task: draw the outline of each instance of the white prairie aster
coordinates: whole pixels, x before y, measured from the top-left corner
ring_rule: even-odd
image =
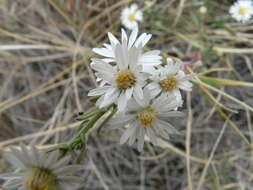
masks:
[[[22,145],[20,150],[11,147],[12,153],[6,153],[6,159],[18,170],[15,172],[1,175],[2,178],[11,179],[5,183],[3,187],[9,190],[15,189],[22,190],[53,190],[72,189],[73,185],[77,183],[81,182],[81,178],[71,174],[81,169],[80,165],[73,165],[71,166],[67,165],[71,157],[68,156],[58,160],[59,152],[53,152],[48,155],[44,152],[38,150],[32,146],[29,149]]]
[[[146,91],[145,94],[144,101],[141,104],[133,100],[130,101],[124,114],[120,114],[116,115],[110,123],[113,126],[128,126],[127,128],[121,137],[120,142],[122,145],[128,141],[129,145],[133,145],[137,140],[137,147],[139,151],[142,151],[144,143],[144,137],[146,134],[149,138],[151,143],[155,145],[157,144],[157,137],[162,137],[169,140],[169,135],[174,133],[178,133],[176,129],[168,122],[170,117],[176,117],[184,115],[177,111],[172,111],[179,106],[177,101],[175,101],[175,96],[161,96],[153,100],[150,97]]]
[[[147,85],[147,89],[149,89],[152,97],[155,97],[160,94],[170,95],[173,94],[176,98],[176,99],[180,104],[181,107],[182,103],[182,97],[180,91],[180,89],[187,91],[191,91],[192,89],[192,83],[188,81],[193,75],[186,74],[181,70],[180,70],[182,63],[182,62],[178,60],[174,60],[170,58],[167,59],[167,64],[163,67],[161,67],[155,72],[151,78],[152,82],[151,83]]]
[[[119,43],[122,47],[125,55],[124,59],[131,53],[129,52],[135,51],[137,47],[138,51],[138,53],[136,58],[135,58],[138,65],[142,65],[144,67],[142,67],[144,72],[152,72],[153,70],[153,66],[161,65],[161,61],[162,57],[158,54],[160,54],[160,50],[156,50],[148,51],[142,54],[142,49],[148,42],[151,38],[152,36],[151,34],[143,33],[138,37],[138,30],[136,27],[131,33],[130,37],[128,38],[126,33],[122,28],[121,40],[121,44],[119,41],[113,34],[109,32],[108,35],[108,39],[109,37],[110,44],[104,44],[104,48],[93,48],[93,51],[98,54],[105,57],[102,60],[109,63],[110,62],[116,62],[117,64],[116,55],[116,47]]]
[[[143,17],[142,11],[140,10],[138,10],[138,6],[136,4],[132,4],[130,7],[126,7],[122,10],[121,15],[121,21],[123,25],[127,28],[131,30],[138,27],[138,21],[142,21]]]
[[[234,19],[240,22],[245,22],[249,20],[253,14],[253,4],[251,0],[240,0],[236,2],[230,7],[230,8],[229,12]]]
[[[92,68],[97,72],[96,75],[106,83],[104,86],[97,87],[89,92],[87,96],[102,96],[97,100],[96,105],[99,107],[104,107],[109,105],[113,103],[117,104],[118,110],[120,112],[124,111],[129,100],[132,96],[136,101],[141,101],[143,98],[143,87],[145,84],[146,76],[141,72],[142,68],[141,65],[137,65],[137,57],[139,50],[138,48],[134,47],[130,50],[132,50],[129,55],[126,55],[126,51],[125,53],[122,44],[117,44],[116,47],[115,57],[118,63],[114,67],[107,63],[99,59],[93,59]]]

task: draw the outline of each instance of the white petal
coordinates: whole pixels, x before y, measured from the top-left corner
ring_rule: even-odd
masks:
[[[105,80],[106,82],[112,85],[115,84],[115,78],[114,74],[106,72],[103,72],[101,71],[96,74],[98,78]]]
[[[114,69],[110,64],[106,63],[96,63],[92,64],[92,69],[93,69],[99,72],[101,71],[103,72],[107,72],[113,74],[111,73],[115,73]],[[94,60],[95,59],[91,60],[94,61]]]
[[[55,163],[58,161],[59,157],[59,151],[57,151],[49,153],[49,156],[44,160],[42,160],[43,166],[46,168],[51,168],[51,169],[53,168]],[[41,159],[43,159],[42,157]]]
[[[150,90],[154,90],[161,87],[160,86],[160,85],[154,82],[150,82],[152,83],[148,84],[146,88],[148,88]]]
[[[110,50],[106,48],[93,48],[92,51],[102,56],[109,57],[114,57],[113,51]]]
[[[6,160],[12,165],[17,168],[25,169],[26,167],[22,161],[21,161],[13,155],[9,153],[6,153],[5,156],[7,159]]]
[[[125,42],[127,42],[128,38],[126,33],[124,29],[122,27],[121,32],[121,39],[122,43]]]
[[[65,165],[67,165],[67,164],[69,161],[71,156],[69,155],[67,156],[66,156],[62,158],[59,160],[57,160],[59,161],[55,163],[54,166],[50,167],[53,169],[56,169],[61,167]]]
[[[22,185],[22,180],[18,179],[20,180],[11,180],[5,183],[4,182],[3,188],[6,189],[15,189]]]
[[[98,96],[104,94],[110,89],[113,87],[108,86],[104,86],[102,87],[98,87],[89,91],[88,96]]]
[[[139,109],[140,109],[140,105],[135,101],[137,100],[131,99],[130,100],[127,105],[127,111],[131,112],[136,111]]]
[[[157,96],[157,95],[161,93],[162,90],[160,86],[159,88],[158,88],[151,90],[150,91],[150,96],[153,98]]]
[[[160,117],[164,119],[168,119],[170,117],[183,117],[185,114],[181,112],[177,111],[169,111],[167,112],[160,112],[156,115],[159,117],[160,119]]]
[[[115,59],[113,58],[105,58],[101,59],[103,62],[110,63],[111,62],[115,62]]]
[[[136,20],[141,21],[143,20],[143,15],[141,11],[139,9],[137,12],[136,10],[135,18],[136,16]]]
[[[159,119],[156,120],[156,125],[157,125],[164,130],[169,134],[178,134],[179,132],[169,123]]]
[[[150,139],[152,143],[152,144],[156,145],[157,143],[156,136],[153,130],[151,129],[154,127],[146,127],[147,134]]]
[[[72,176],[59,176],[58,179],[63,183],[67,183],[70,184],[68,183],[72,184],[81,183],[84,179],[82,177]]]
[[[23,175],[23,173],[21,172],[10,172],[12,173],[8,173],[0,174],[0,179],[3,180],[15,180],[20,179]]]
[[[132,97],[133,93],[133,89],[134,89],[132,86],[130,89],[129,87],[126,91],[126,99],[128,100]]]
[[[132,120],[133,120],[135,116],[133,114],[129,115],[122,114],[124,115],[117,116],[111,120],[109,122],[110,125],[119,125],[128,123]]]
[[[135,131],[136,127],[135,126],[132,126],[128,127],[121,137],[120,140],[120,144],[123,144],[127,142],[127,141],[130,137],[131,136],[132,136]]]
[[[152,34],[149,34],[143,39],[142,44],[143,48],[148,42],[151,38],[152,36]]]
[[[120,69],[124,69],[128,66],[125,64],[124,56],[123,58],[122,46],[119,44],[117,44],[115,50],[115,59],[117,63],[117,65]]]
[[[40,154],[38,149],[33,146],[31,146],[31,150],[29,151],[31,151],[31,155],[32,163],[36,163],[38,166],[42,166],[43,161],[42,163],[40,159]]]
[[[128,48],[131,48],[133,45],[137,37],[138,33],[138,28],[136,27],[131,33],[128,44]]]
[[[143,40],[146,38],[147,34],[146,33],[142,33],[137,39],[138,40],[136,40],[134,45],[137,47],[142,46],[143,47],[142,43],[143,45]]]
[[[103,101],[100,105],[100,107],[105,107],[113,103],[116,103],[117,99],[119,95],[119,91],[116,90],[113,94],[110,95],[112,96],[110,96],[106,94],[104,97]]]
[[[142,98],[143,100],[143,91],[140,85],[136,84],[134,87],[134,91],[135,97],[139,97],[137,98],[141,100]]]
[[[145,66],[144,64],[142,72],[149,73],[147,74],[152,74],[157,70],[152,66]]]
[[[142,65],[140,65],[140,63],[138,61],[139,57],[141,54],[141,48],[133,47],[131,47],[129,51],[129,65],[130,65],[132,70],[137,70],[137,67],[140,67],[140,69]]]
[[[117,106],[118,104],[118,110],[119,112],[123,112],[125,109],[127,104],[126,93],[125,92],[121,92],[120,97],[119,95]]]
[[[172,92],[176,98],[176,99],[178,103],[178,104],[182,101],[182,97],[181,93],[179,89],[175,89],[173,90],[172,91]],[[176,104],[175,106],[177,106]]]
[[[143,127],[139,127],[140,129],[138,137],[138,143],[137,147],[139,152],[141,152],[143,150],[144,142],[144,137],[145,133]]]
[[[135,128],[133,133],[129,138],[128,142],[129,146],[131,146],[135,143],[138,133],[139,128],[138,130],[139,126],[135,123],[133,123],[134,127]]]
[[[18,160],[22,162],[24,166],[27,166],[29,164],[29,160],[27,158],[28,155],[24,154],[22,154],[22,152],[15,148],[11,147],[10,150],[11,148],[12,153],[8,153],[5,155],[11,155],[11,154],[18,159]],[[8,156],[6,159],[8,160]]]
[[[187,81],[182,81],[184,82],[179,82],[178,85],[179,88],[186,91],[191,91],[192,89],[192,85],[193,87],[192,83],[191,83]]]
[[[115,45],[119,43],[119,41],[117,39],[112,33],[108,32],[108,37],[110,41],[111,44],[115,46]]]
[[[35,164],[37,163],[33,163],[33,159],[32,161],[30,152],[24,144],[21,144],[20,147],[21,147],[22,155],[25,155],[28,163],[31,164]]]

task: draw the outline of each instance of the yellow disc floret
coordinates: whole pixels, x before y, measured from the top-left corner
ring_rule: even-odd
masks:
[[[57,186],[57,180],[54,174],[50,171],[46,169],[37,167],[32,167],[27,170],[24,180],[24,185],[26,188],[26,190],[55,190]]]
[[[239,10],[239,14],[241,15],[245,15],[247,13],[248,9],[245,7],[240,7]]]
[[[177,83],[176,79],[172,76],[167,76],[166,78],[160,81],[160,86],[161,86],[163,90],[168,91],[169,91],[175,88],[177,84]]]
[[[132,72],[128,69],[124,69],[126,70],[119,71],[116,75],[116,82],[119,89],[127,89],[132,87],[136,82],[136,78]]]
[[[141,124],[145,126],[150,126],[155,120],[156,116],[155,111],[154,109],[150,107],[147,107],[143,109],[138,112],[137,113],[137,119],[139,122]]]
[[[136,17],[135,14],[131,13],[129,14],[128,15],[128,19],[131,21],[136,21]]]

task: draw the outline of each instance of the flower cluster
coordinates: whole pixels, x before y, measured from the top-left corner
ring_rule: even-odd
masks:
[[[178,107],[182,106],[183,100],[181,94],[181,90],[188,91],[192,91],[192,84],[188,80],[194,75],[185,73],[182,68],[182,63],[179,59],[168,58],[164,64],[159,50],[155,50],[144,52],[143,48],[151,38],[151,34],[142,33],[138,38],[138,30],[136,27],[131,33],[129,39],[123,28],[120,42],[113,34],[108,33],[110,44],[104,44],[104,48],[94,48],[93,51],[104,58],[93,58],[91,65],[102,84],[89,92],[88,96],[99,96],[96,105],[101,108],[106,107],[112,104],[116,105],[118,112],[112,120],[110,124],[124,126],[128,126],[121,138],[121,143],[129,142],[130,145],[137,141],[138,143],[138,150],[142,151],[144,142],[145,134],[153,144],[156,144],[156,137],[159,136],[168,139],[168,134],[177,132],[176,130],[169,122],[169,117],[182,116],[181,112],[176,111]]]
[[[250,0],[239,0],[233,4],[230,8],[229,12],[234,19],[240,22],[245,22],[249,20],[252,17],[253,13],[253,2]]]

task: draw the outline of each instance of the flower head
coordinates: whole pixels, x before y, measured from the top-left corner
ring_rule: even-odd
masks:
[[[207,7],[203,5],[199,8],[199,12],[203,15],[205,15],[207,12]]]
[[[253,14],[253,4],[251,0],[239,0],[233,4],[230,8],[229,12],[234,19],[240,22],[245,22],[249,20]]]
[[[68,156],[58,160],[59,152],[53,152],[48,155],[44,152],[40,151],[32,146],[29,149],[22,145],[20,150],[15,148],[11,148],[12,152],[6,154],[7,161],[8,161],[18,170],[15,172],[1,175],[1,176],[10,180],[5,183],[4,186],[7,189],[13,189],[17,188],[19,190],[51,190],[70,189],[72,185],[81,182],[81,178],[71,175],[76,171],[80,170],[81,167],[79,165],[75,165],[69,166],[67,165],[71,157]]]
[[[181,70],[182,66],[182,62],[174,59],[168,58],[167,60],[167,64],[163,67],[159,67],[156,71],[151,78],[152,82],[147,85],[147,89],[149,89],[152,97],[155,97],[161,94],[163,94],[168,95],[168,96],[173,94],[176,98],[180,106],[182,103],[182,97],[180,91],[180,89],[187,91],[191,91],[192,89],[192,83],[188,81],[192,76],[193,75],[185,74],[183,70]]]
[[[138,21],[142,21],[143,19],[143,15],[141,10],[138,10],[138,6],[136,4],[132,4],[130,7],[126,7],[122,10],[121,15],[121,21],[123,25],[127,28],[131,30],[138,27]]]
[[[135,59],[130,60],[126,62],[121,56],[123,54],[122,47],[118,44],[116,56],[117,61],[117,65],[114,67],[109,64],[98,59],[93,60],[92,68],[97,72],[97,76],[107,83],[103,86],[98,87],[90,91],[88,95],[91,96],[100,96],[96,103],[97,107],[104,107],[114,103],[116,104],[120,112],[124,111],[128,102],[132,97],[138,101],[143,100],[143,86],[145,85],[145,81],[147,77],[141,72],[142,68],[140,65],[138,66]],[[134,57],[134,55],[130,55],[130,58]],[[135,53],[138,51],[136,48],[136,51],[131,53]]]
[[[138,30],[136,29],[132,31],[129,40],[124,30],[122,30],[122,37],[121,44],[112,34],[108,34],[111,44],[105,44],[105,48],[94,48],[94,51],[99,54],[106,57],[105,59],[92,59],[91,67],[96,71],[96,76],[104,81],[104,85],[90,91],[88,95],[91,96],[101,96],[98,100],[96,104],[100,107],[104,107],[114,103],[118,105],[118,111],[124,111],[128,101],[133,97],[137,102],[143,100],[143,88],[146,83],[147,76],[144,72],[143,66],[148,70],[152,67],[161,63],[160,60],[159,51],[152,51],[142,54],[142,48],[147,42],[150,39],[151,35],[143,34],[138,38],[137,37]],[[109,63],[112,62],[117,63],[113,65]]]
[[[161,96],[152,100],[148,92],[145,92],[143,102],[137,102],[132,99],[129,103],[124,114],[119,114],[111,121],[111,125],[115,126],[128,126],[127,128],[121,137],[120,142],[122,145],[128,141],[129,145],[133,145],[137,140],[137,146],[139,151],[142,151],[144,143],[144,136],[147,135],[150,140],[152,144],[157,145],[157,137],[162,137],[168,139],[170,134],[178,132],[168,121],[170,117],[175,117],[182,116],[182,112],[174,111],[174,109],[178,107],[178,103],[173,96],[167,97],[169,96]]]

